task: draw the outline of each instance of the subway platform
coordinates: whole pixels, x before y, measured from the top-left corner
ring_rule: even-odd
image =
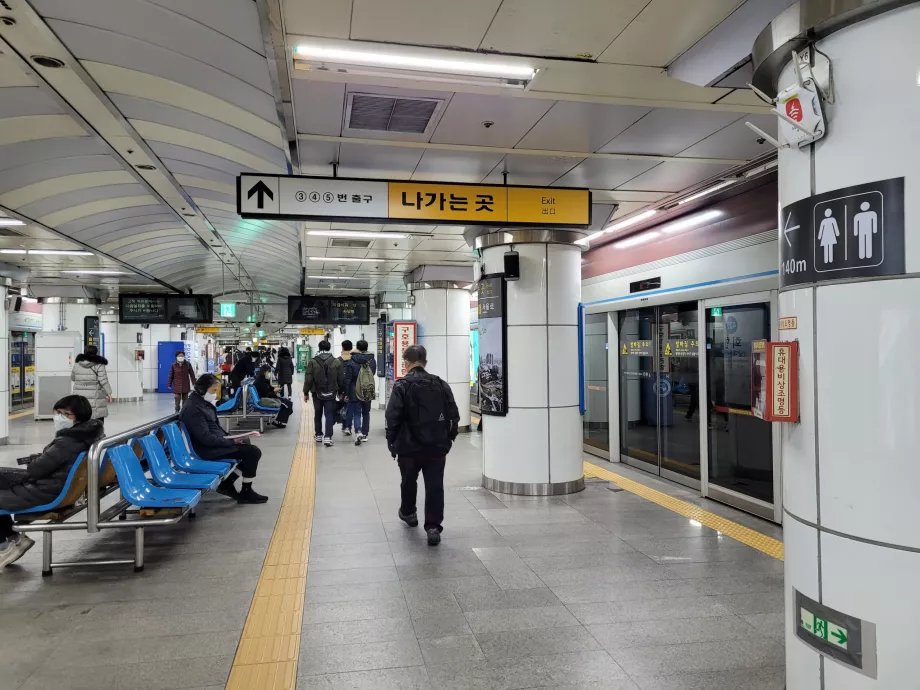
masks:
[[[461,434],[447,463],[445,527],[440,547],[427,547],[422,528],[411,529],[397,519],[399,473],[384,444],[382,413],[374,413],[369,442],[359,448],[337,430],[334,448],[319,447],[312,441],[312,411],[299,402],[287,430],[272,430],[256,441],[264,451],[255,488],[271,497],[264,506],[239,506],[216,494],[204,497],[195,520],[148,533],[146,570],[136,575],[126,566],[57,569],[51,578],[40,577],[40,545],[0,575],[0,690],[101,689],[333,688],[339,690],[505,690],[533,688],[629,690],[778,690],[784,687],[783,577],[779,528],[623,466],[587,457],[587,487],[581,494],[550,498],[503,496],[482,489],[480,436]],[[131,554],[131,531],[89,535],[77,532],[55,535],[55,553],[68,560]],[[11,420],[11,446],[0,450],[0,464],[13,465],[17,457],[39,450],[52,434],[51,425],[26,418]],[[106,428],[111,434],[171,413],[171,396],[147,396],[142,403],[114,405]]]

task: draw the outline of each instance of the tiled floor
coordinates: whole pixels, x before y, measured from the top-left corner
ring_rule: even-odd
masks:
[[[370,442],[358,449],[337,433],[334,449],[318,448],[316,499],[297,687],[345,690],[506,690],[532,688],[664,690],[778,690],[784,687],[782,563],[624,491],[612,491],[606,482],[590,482],[585,492],[562,498],[526,498],[493,494],[478,487],[481,467],[478,435],[462,436],[448,460],[445,533],[440,548],[428,548],[421,528],[410,529],[397,519],[398,472],[379,434],[382,417],[375,413]],[[226,680],[278,509],[277,500],[260,507],[238,507],[216,496],[208,499],[197,522],[151,536],[147,572],[137,576],[125,569],[58,571],[50,581],[39,578],[37,553],[0,575],[0,688],[80,688],[220,688]],[[265,451],[258,489],[281,497],[296,440],[296,429],[271,433],[259,442]],[[128,546],[131,535],[76,535],[58,541],[59,548],[92,552]],[[161,400],[114,417],[109,428],[169,411],[169,401]],[[618,464],[616,471],[697,504],[701,499]],[[720,513],[777,537],[780,530],[719,506]],[[30,431],[21,432],[27,442],[40,440]],[[0,463],[23,453],[2,452]]]

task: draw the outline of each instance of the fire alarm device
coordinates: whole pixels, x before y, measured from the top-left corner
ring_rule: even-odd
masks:
[[[504,254],[504,277],[506,281],[515,281],[520,279],[520,264],[519,253],[515,251],[509,251]]]
[[[768,342],[760,340],[752,342],[752,414],[766,421],[775,422],[799,422],[799,389],[798,368],[799,342]]]

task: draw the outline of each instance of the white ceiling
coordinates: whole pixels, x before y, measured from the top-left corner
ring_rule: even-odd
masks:
[[[330,239],[305,234],[330,224],[245,220],[236,215],[235,178],[241,172],[287,173],[290,167],[285,131],[297,132],[295,173],[344,176],[433,181],[482,182],[518,184],[586,186],[595,190],[594,227],[604,224],[618,203],[617,218],[715,178],[739,164],[769,152],[743,124],[746,120],[775,132],[775,118],[747,91],[691,85],[669,77],[664,69],[744,3],[736,0],[314,0],[19,0],[7,14],[18,20],[15,26],[0,25],[0,211],[33,221],[20,236],[0,237],[0,248],[93,248],[96,257],[41,258],[9,254],[33,270],[33,282],[154,284],[205,293],[254,293],[268,315],[283,318],[279,300],[299,290],[301,275],[332,275],[362,280],[306,283],[308,288],[328,289],[340,282],[373,293],[402,287],[404,273],[423,263],[470,265],[474,257],[462,238],[463,227],[412,226],[409,240],[376,240],[363,249],[333,247]],[[316,38],[348,45],[401,44],[411,51],[427,45],[446,58],[468,51],[506,53],[541,70],[527,91],[294,69],[293,47]],[[435,120],[424,136],[348,129],[345,108],[350,92],[442,100]],[[276,85],[269,32],[260,25],[260,5],[283,15],[286,58]],[[122,277],[92,279],[59,272],[72,265],[130,271]],[[54,71],[29,62],[33,54],[61,58],[66,67]],[[279,119],[280,99],[289,78],[292,123]],[[308,257],[380,258],[383,262],[319,262]],[[386,231],[390,226],[333,226]]]

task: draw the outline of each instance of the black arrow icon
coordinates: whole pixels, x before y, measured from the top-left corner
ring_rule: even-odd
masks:
[[[260,180],[248,191],[247,198],[251,198],[255,195],[257,195],[257,203],[258,209],[264,209],[264,201],[266,196],[271,200],[273,200],[273,193],[270,188],[266,185],[264,181]]]

